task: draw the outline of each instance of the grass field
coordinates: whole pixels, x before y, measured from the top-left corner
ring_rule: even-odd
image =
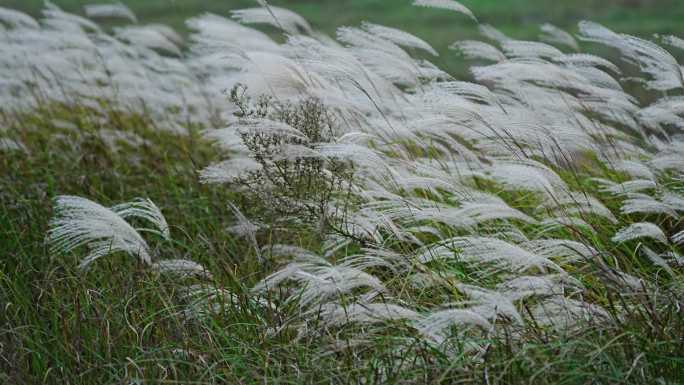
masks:
[[[300,304],[296,286],[279,287],[255,299],[253,287],[289,262],[282,254],[262,261],[251,240],[231,230],[237,217],[228,205],[230,201],[250,216],[275,209],[242,191],[201,182],[202,169],[226,157],[226,152],[206,140],[200,124],[188,123],[182,135],[160,129],[166,122],[136,106],[120,111],[103,98],[99,107],[59,102],[41,104],[31,111],[4,111],[0,105],[0,138],[14,138],[26,147],[16,151],[0,146],[0,384],[293,384],[645,384],[684,384],[684,264],[676,234],[684,232],[684,166],[680,165],[684,148],[676,139],[683,126],[629,127],[604,111],[622,112],[623,95],[636,85],[625,82],[615,98],[590,110],[581,109],[604,95],[606,78],[598,76],[579,92],[566,90],[576,85],[482,80],[491,89],[479,100],[466,92],[453,100],[477,111],[485,110],[504,126],[492,144],[472,133],[483,126],[439,136],[399,125],[415,117],[416,125],[460,127],[473,123],[457,104],[446,119],[414,98],[428,83],[376,90],[383,98],[364,98],[374,91],[349,89],[349,111],[362,110],[370,140],[351,138],[375,156],[360,177],[355,208],[404,198],[410,215],[427,215],[416,223],[380,227],[376,238],[355,238],[320,265],[340,266],[349,257],[368,254],[370,262],[377,263],[373,250],[388,251],[387,261],[359,269],[377,276],[383,289],[369,300],[400,305],[422,316],[478,302],[471,285],[498,291],[515,276],[549,277],[578,303],[589,303],[597,316],[560,329],[542,323],[535,310],[544,300],[532,289],[506,313],[495,307],[482,323],[496,325],[486,332],[456,322],[444,344],[429,343],[410,319],[387,317],[379,326],[361,309],[356,322],[329,326],[316,307]],[[46,236],[56,215],[53,198],[60,195],[82,196],[109,207],[144,196],[159,206],[170,226],[171,239],[145,232],[151,253],[160,259],[188,259],[204,265],[212,278],[166,276],[123,251],[100,259],[84,272],[77,266],[86,249],[68,253],[51,251]],[[537,40],[540,25],[548,21],[575,32],[578,20],[589,19],[626,33],[649,37],[655,33],[684,36],[684,1],[605,1],[462,0],[482,20],[517,38]],[[477,37],[476,24],[465,16],[433,9],[411,7],[409,0],[269,1],[298,12],[319,29],[333,35],[337,27],[367,21],[403,29],[429,41],[441,55],[434,62],[451,73],[464,77],[470,63],[445,47],[454,41]],[[496,269],[464,260],[418,262],[417,256],[442,239],[479,235],[521,245],[539,240],[569,240],[598,250],[590,261],[564,259],[566,249],[554,249],[542,265]],[[144,23],[162,22],[184,31],[184,20],[205,11],[228,15],[230,10],[253,5],[249,0],[123,0]],[[319,227],[295,221],[280,229],[281,216],[265,215],[267,223],[254,239],[266,249],[284,243],[322,254],[328,245]],[[546,226],[543,221],[565,215],[565,208],[546,201],[547,188],[572,191],[569,207],[586,197],[597,198],[569,215],[588,226]],[[665,236],[616,242],[611,239],[623,228],[645,221],[659,227]],[[214,309],[201,318],[192,311],[186,292],[199,284],[210,286]],[[358,286],[319,305],[339,305],[343,318],[367,293]],[[658,91],[638,89],[629,116],[637,120],[652,100],[637,100],[639,96],[680,95],[681,89]],[[405,179],[401,188],[372,179],[387,162]],[[39,15],[42,0],[0,0],[0,5]],[[506,127],[513,118],[531,120],[522,125],[555,127],[538,136]],[[475,196],[475,206],[494,205],[493,211],[473,214],[460,210],[464,191]],[[642,211],[625,212],[626,201],[641,198],[651,205]],[[471,153],[482,169],[464,167],[453,159]],[[67,11],[80,12],[82,1],[54,0]],[[386,209],[375,207],[369,220],[405,208],[400,205]],[[622,160],[637,162],[637,176],[615,165]],[[136,141],[110,140],[111,131],[135,135]],[[635,181],[643,185],[638,196],[619,190]],[[517,86],[532,93],[533,103],[516,98]],[[514,70],[508,77],[543,76],[543,71],[533,67],[532,75]],[[531,167],[516,180],[513,174],[521,164]],[[471,214],[476,225],[454,225]],[[351,163],[364,160],[367,153],[359,149]],[[430,280],[423,289],[412,285],[421,278]],[[646,246],[658,252],[656,257],[643,256]],[[231,105],[226,94],[216,104]],[[275,36],[275,28],[259,27]],[[585,92],[597,97],[580,100]],[[583,147],[590,140],[597,150]],[[0,67],[0,90],[5,86]],[[549,133],[550,141],[536,140]]]
[[[564,1],[542,0],[471,0],[461,2],[474,12],[482,22],[491,24],[515,38],[536,40],[539,34],[539,26],[545,23],[551,23],[572,31],[576,29],[577,22],[587,19],[600,23],[620,32],[641,36],[650,36],[657,33],[664,34],[684,35],[684,27],[681,22],[684,18],[684,3],[677,0],[632,1],[628,0],[580,0]],[[286,7],[302,15],[317,29],[334,36],[337,27],[357,25],[364,21],[400,28],[430,42],[444,57],[434,59],[435,64],[452,72],[465,75],[465,67],[445,49],[456,40],[478,37],[476,24],[466,18],[458,18],[433,10],[412,8],[409,0],[273,0],[273,5]],[[184,30],[184,23],[187,18],[206,12],[228,15],[230,10],[254,6],[255,2],[248,0],[123,0],[144,22],[158,22],[165,23],[179,30]],[[41,0],[4,0],[2,5],[24,10],[37,15],[42,5]],[[54,2],[66,10],[78,13],[87,2],[76,0],[59,0]]]

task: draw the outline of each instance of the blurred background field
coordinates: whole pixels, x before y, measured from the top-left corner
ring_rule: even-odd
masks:
[[[539,33],[539,25],[549,22],[573,32],[578,21],[586,19],[603,24],[616,31],[649,38],[654,34],[672,34],[684,37],[684,1],[680,0],[462,0],[461,3],[470,8],[481,21],[495,26],[502,31],[518,39],[536,39]],[[400,28],[424,39],[434,46],[438,52],[444,53],[449,44],[455,41],[474,37],[478,34],[474,23],[465,17],[436,10],[413,8],[410,0],[271,0],[269,4],[285,7],[301,14],[317,29],[333,35],[337,27],[344,25],[357,25],[364,21]],[[191,17],[208,11],[228,17],[231,10],[257,5],[255,0],[121,0],[137,14],[141,23],[155,22],[167,24],[181,31],[185,30],[184,21]],[[25,11],[38,16],[44,3],[40,0],[0,0],[0,5]],[[448,53],[432,61],[440,67],[458,75],[463,69],[454,58],[456,53]],[[96,0],[54,0],[53,3],[70,12],[81,12],[85,4],[103,2]]]

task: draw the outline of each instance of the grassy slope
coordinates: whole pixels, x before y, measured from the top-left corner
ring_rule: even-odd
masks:
[[[148,129],[150,122],[120,115],[111,119],[116,129],[136,132],[151,143],[141,150],[123,147],[115,153],[96,140],[87,140],[78,148],[66,147],[57,137],[70,134],[35,116],[25,119],[20,137],[31,153],[3,153],[0,162],[0,244],[5,255],[0,261],[0,297],[4,306],[0,316],[0,384],[102,384],[155,383],[210,384],[214,383],[251,384],[317,384],[376,383],[453,383],[459,381],[479,383],[586,384],[598,379],[608,383],[634,383],[659,375],[673,380],[684,365],[676,335],[684,335],[682,314],[674,310],[656,315],[635,313],[613,329],[585,330],[583,338],[570,337],[548,343],[544,335],[530,336],[523,346],[511,342],[489,352],[485,366],[466,358],[445,357],[427,347],[416,346],[406,351],[392,350],[393,344],[379,337],[367,349],[343,350],[331,355],[325,336],[298,339],[291,333],[269,334],[262,325],[278,325],[281,321],[267,311],[253,309],[242,295],[233,309],[200,324],[185,316],[179,300],[178,282],[155,275],[125,256],[104,258],[84,274],[76,269],[78,255],[51,256],[42,242],[51,215],[50,198],[58,194],[76,194],[110,205],[141,196],[150,197],[162,208],[172,228],[173,243],[151,242],[165,258],[193,258],[213,271],[216,285],[242,294],[271,268],[257,265],[249,244],[229,236],[224,229],[233,221],[225,203],[240,198],[218,187],[200,186],[195,171],[218,155],[195,141],[195,134],[183,139]],[[83,132],[95,131],[81,111],[60,111],[57,116],[74,118]],[[605,238],[616,230],[610,227],[594,241],[628,258],[632,250],[617,251]],[[525,196],[501,195],[521,210],[532,209]],[[305,234],[288,242],[314,247]],[[434,293],[425,292],[417,300],[429,303]],[[634,258],[633,269],[651,270]],[[266,234],[261,243],[283,241]],[[643,372],[632,374],[636,360]],[[567,183],[573,183],[572,175],[565,175]]]
[[[321,356],[326,349],[309,340],[300,342],[286,336],[270,337],[257,327],[257,315],[248,311],[233,311],[231,318],[217,318],[204,325],[184,325],[178,309],[168,304],[175,286],[137,268],[134,262],[121,258],[101,262],[84,276],[75,270],[75,256],[49,257],[42,240],[50,213],[50,198],[58,194],[77,194],[109,205],[140,196],[150,197],[162,208],[170,223],[176,244],[160,246],[162,252],[174,253],[174,257],[190,256],[216,273],[218,284],[238,291],[242,285],[249,285],[263,271],[250,263],[250,247],[226,235],[223,229],[230,221],[225,202],[233,197],[219,189],[198,185],[195,170],[217,157],[191,139],[180,139],[146,130],[147,124],[128,117],[119,122],[119,129],[134,130],[152,143],[146,152],[126,148],[114,154],[95,140],[78,149],[67,148],[52,139],[57,129],[39,118],[25,120],[26,126],[36,128],[21,138],[31,151],[29,155],[0,153],[0,304],[0,383],[118,384],[137,379],[165,379],[169,383],[263,383],[264,378],[275,384],[326,383],[351,383],[363,377],[371,384],[383,378],[396,383],[468,380],[477,383],[589,383],[599,377],[606,383],[630,383],[634,359],[675,372],[684,362],[667,353],[676,347],[664,342],[667,336],[651,335],[653,329],[628,324],[614,335],[597,335],[592,339],[545,345],[543,336],[520,352],[494,352],[489,366],[472,368],[458,361],[437,360],[402,372],[382,373],[379,369],[406,357],[383,350],[384,342],[378,340],[374,350],[359,356],[348,354]],[[466,1],[483,19],[520,36],[531,36],[535,25],[547,20],[558,22],[590,17],[629,32],[675,32],[675,21],[684,12],[682,3],[669,12],[664,8],[636,23],[637,15],[649,13],[643,10],[611,10],[604,4],[593,14],[573,1],[572,8],[552,6],[530,7],[531,1],[483,1]],[[468,33],[459,25],[468,21],[406,6],[387,7],[388,1],[354,1],[324,4],[318,1],[285,2],[320,26],[351,24],[364,20],[404,27],[442,47]],[[246,5],[248,1],[180,1],[169,7],[169,2],[128,0],[145,20],[166,21],[174,25],[200,9],[225,13],[227,9]],[[2,5],[36,8],[36,1],[4,0]],[[173,352],[175,348],[191,352],[186,357]],[[85,118],[80,129],[93,130]],[[72,121],[79,113],[64,111]],[[525,28],[518,25],[522,20],[531,22]],[[503,376],[490,380],[488,372]],[[628,354],[635,346],[639,351]]]

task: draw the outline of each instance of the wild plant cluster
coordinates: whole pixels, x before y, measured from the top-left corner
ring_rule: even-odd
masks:
[[[325,144],[331,145],[336,141],[337,124],[334,117],[318,98],[305,99],[294,105],[279,103],[267,95],[261,95],[255,103],[247,93],[247,87],[238,83],[230,90],[230,101],[237,109],[233,114],[237,121],[227,129],[211,131],[208,135],[219,140],[225,135],[234,137],[237,132],[239,142],[249,154],[249,158],[237,159],[244,171],[232,175],[236,160],[231,159],[203,171],[201,178],[210,183],[225,181],[245,189],[257,215],[284,220],[290,219],[303,224],[315,222],[323,233],[328,222],[330,204],[333,199],[349,194],[349,189],[352,185],[353,162],[334,159],[325,159],[316,152],[316,147]]]
[[[453,0],[415,0],[413,5],[450,11],[456,21],[477,23],[483,40],[457,41],[450,47],[471,63],[469,80],[454,79],[425,58],[440,54],[425,41],[399,29],[368,23],[338,29],[335,39],[315,32],[302,16],[259,0],[259,7],[234,11],[230,18],[207,14],[186,21],[191,33],[187,42],[166,27],[133,25],[106,32],[90,20],[48,5],[40,22],[20,12],[0,8],[0,62],[11,75],[0,82],[0,104],[7,119],[45,105],[79,105],[101,118],[111,109],[144,114],[161,129],[188,136],[188,124],[203,126],[202,135],[226,156],[199,169],[199,180],[218,189],[232,189],[243,199],[229,202],[236,221],[225,231],[246,238],[260,267],[258,280],[244,278],[245,291],[229,292],[203,267],[190,259],[162,259],[148,244],[147,233],[172,238],[161,211],[147,199],[108,208],[80,197],[58,196],[48,240],[55,254],[88,249],[80,266],[94,268],[97,260],[114,253],[128,254],[154,270],[191,278],[181,302],[197,323],[238,309],[257,313],[263,335],[315,342],[334,355],[349,351],[363,363],[372,358],[369,347],[387,343],[395,359],[380,378],[399,368],[453,361],[468,370],[524,355],[531,344],[553,346],[560,342],[631,336],[658,342],[653,351],[624,348],[628,379],[674,378],[683,372],[684,224],[684,124],[683,69],[669,50],[684,50],[684,39],[659,35],[656,42],[615,32],[593,22],[580,22],[577,36],[547,24],[541,28],[540,41],[518,41],[479,21],[467,8]],[[88,8],[88,15],[135,19],[130,11],[119,5]],[[286,233],[308,233],[316,225],[319,246],[309,250]],[[22,151],[21,134],[5,133],[2,151]],[[266,24],[284,33],[282,44],[248,24]],[[584,47],[602,48],[619,61],[583,52]],[[680,357],[663,365],[649,365],[648,356]],[[489,371],[482,383],[497,383],[496,374]]]

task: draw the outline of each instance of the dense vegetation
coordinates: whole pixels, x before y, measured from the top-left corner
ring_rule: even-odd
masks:
[[[12,384],[301,383],[680,384],[684,370],[684,223],[684,119],[684,73],[676,58],[684,51],[684,41],[675,35],[681,5],[649,16],[637,0],[615,17],[609,2],[585,1],[584,14],[568,16],[570,6],[517,4],[489,1],[415,0],[416,7],[368,1],[338,5],[315,2],[281,2],[228,12],[228,8],[252,3],[180,3],[161,11],[156,1],[122,3],[81,8],[78,2],[12,4],[0,9],[0,302],[0,382]],[[641,32],[661,32],[650,41],[617,32],[592,22],[580,22],[573,35],[543,20],[567,22],[581,15],[632,31],[629,17],[642,17]],[[517,28],[524,14],[535,24]],[[332,26],[330,20],[347,21],[352,27]],[[503,31],[484,23],[501,21]],[[195,12],[214,9],[225,16]]]

